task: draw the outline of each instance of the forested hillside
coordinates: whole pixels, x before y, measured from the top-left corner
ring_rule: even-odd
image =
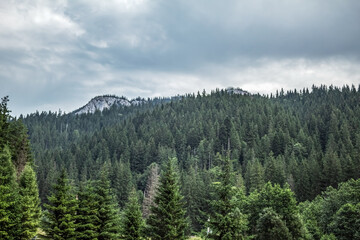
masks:
[[[223,90],[218,90],[208,94],[187,95],[180,100],[160,105],[145,104],[141,106],[114,108],[107,111],[77,116],[52,113],[33,114],[23,119],[28,129],[35,156],[42,199],[44,200],[52,173],[65,166],[70,176],[76,182],[94,177],[105,161],[111,164],[114,171],[112,178],[113,183],[123,180],[126,171],[130,168],[133,181],[139,189],[144,190],[148,166],[154,162],[160,164],[170,156],[177,156],[182,175],[186,175],[194,169],[202,174],[217,166],[216,154],[230,149],[235,172],[242,176],[247,192],[260,188],[263,183],[269,181],[282,185],[287,182],[300,201],[312,199],[329,185],[336,187],[338,182],[359,177],[360,128],[360,92],[354,87],[339,88],[322,86],[307,90],[280,93],[276,96],[266,97],[255,95],[251,96],[230,94]],[[123,191],[118,195],[127,195]]]
[[[46,209],[51,209],[56,198],[52,186],[55,182],[59,189],[76,189],[79,202],[102,196],[103,204],[113,206],[107,211],[114,225],[113,234],[108,239],[126,235],[124,228],[117,233],[115,225],[132,218],[139,228],[146,228],[147,235],[155,239],[162,239],[164,229],[156,228],[167,223],[160,220],[167,217],[153,207],[168,200],[175,205],[170,209],[179,209],[170,214],[176,221],[178,228],[168,228],[174,234],[170,239],[181,239],[185,236],[198,234],[216,239],[242,239],[252,236],[258,239],[347,239],[360,239],[359,227],[360,211],[360,183],[358,179],[360,175],[360,89],[353,86],[336,87],[315,87],[287,92],[280,91],[273,96],[243,95],[221,90],[191,94],[168,101],[146,102],[140,105],[115,107],[99,112],[78,115],[46,112],[32,114],[12,121],[12,127],[23,121],[28,130],[37,174],[40,197]],[[24,164],[18,158],[18,153],[13,150],[13,161],[21,173]],[[26,130],[21,126],[19,135],[26,143]],[[117,208],[127,216],[119,219],[114,214]],[[87,219],[80,216],[73,224],[78,224]],[[26,149],[29,163],[33,159]],[[110,192],[101,194],[101,189]],[[175,192],[167,197],[166,192]],[[115,197],[107,199],[113,193]]]

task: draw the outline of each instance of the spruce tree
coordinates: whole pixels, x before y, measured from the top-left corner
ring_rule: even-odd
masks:
[[[29,164],[27,164],[24,169],[20,177],[19,188],[20,198],[19,207],[21,215],[20,238],[26,240],[33,238],[35,236],[40,223],[41,212],[39,195],[35,172]]]
[[[80,186],[78,194],[78,200],[76,218],[76,239],[88,240],[97,239],[98,235],[98,227],[95,223],[99,221],[98,216],[98,204],[94,190],[94,187],[92,186],[92,182],[87,182],[85,185],[83,184]]]
[[[108,178],[108,168],[105,163],[102,169],[100,175],[100,179],[95,182],[95,188],[96,200],[98,203],[97,220],[95,223],[97,227],[98,240],[103,240],[118,239],[120,231],[120,227],[119,226],[120,222],[119,215],[119,210],[116,202],[115,197],[112,192],[112,190],[110,186],[110,182]]]
[[[240,239],[244,239],[247,228],[247,220],[245,215],[240,210],[241,202],[245,196],[242,191],[234,186],[234,178],[232,170],[232,164],[229,156],[224,158],[220,156],[220,159],[222,164],[222,168],[220,172],[219,181],[214,183],[215,191],[215,200],[212,201],[213,212],[210,216],[209,221],[209,235],[211,239],[225,240]]]
[[[187,226],[187,221],[185,217],[185,207],[183,201],[183,197],[180,192],[178,181],[178,177],[175,171],[174,161],[177,159],[169,159],[167,163],[166,168],[160,178],[160,182],[154,202],[155,202],[151,209],[151,213],[147,221],[149,227],[148,232],[152,240],[181,240],[185,239],[185,230]]]
[[[2,147],[0,147],[0,239],[13,239],[17,236],[18,232],[18,228],[17,226],[18,222],[18,218],[19,212],[18,211],[16,202],[18,197],[17,186],[15,171],[14,165],[12,164],[10,151],[6,144]]]
[[[4,146],[8,143],[9,137],[9,128],[10,122],[9,124],[10,117],[9,112],[10,114],[10,110],[7,107],[7,102],[9,101],[8,96],[4,96],[6,97],[1,98],[0,107],[0,149],[5,147]]]
[[[71,191],[72,191],[67,175],[64,169],[63,169],[56,183],[53,187],[53,192],[50,197],[48,197],[49,204],[43,204],[47,211],[44,212],[45,216],[42,229],[45,231],[47,237],[56,240],[68,240],[75,239],[75,221],[76,201],[74,196]]]
[[[142,212],[141,212],[139,203],[136,190],[134,188],[130,193],[128,202],[126,205],[124,212],[122,224],[122,238],[129,240],[138,240],[142,239],[144,227],[144,221],[142,218]]]

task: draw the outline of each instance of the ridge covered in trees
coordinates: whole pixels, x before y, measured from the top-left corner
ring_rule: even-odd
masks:
[[[188,95],[155,104],[150,101],[142,105],[114,107],[104,111],[76,116],[49,112],[37,113],[12,120],[6,107],[6,98],[2,101],[0,143],[2,147],[2,166],[15,169],[6,174],[9,186],[4,183],[4,189],[10,189],[11,184],[19,184],[19,176],[31,166],[36,170],[40,197],[44,212],[42,229],[48,237],[52,234],[45,224],[50,222],[58,200],[64,199],[62,210],[69,209],[62,218],[64,231],[59,227],[61,234],[68,231],[69,236],[58,239],[140,239],[150,237],[154,239],[184,239],[188,236],[195,235],[216,239],[359,239],[359,226],[360,120],[360,88],[351,87],[313,86],[311,90],[305,89],[285,92],[281,90],[275,96],[241,95],[219,90]],[[16,213],[17,204],[21,191],[2,196],[10,199],[0,201],[8,213]],[[13,214],[14,221],[2,229],[13,229],[21,217]],[[33,154],[31,154],[25,126],[28,130]],[[107,223],[100,223],[109,213]],[[171,202],[173,212],[166,210]],[[158,221],[164,221],[160,227]]]

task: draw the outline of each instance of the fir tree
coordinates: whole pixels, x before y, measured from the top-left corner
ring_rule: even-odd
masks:
[[[108,168],[106,164],[102,168],[100,175],[100,179],[95,182],[95,189],[96,199],[98,203],[97,220],[95,224],[97,225],[98,237],[99,240],[118,239],[120,231],[119,224],[120,224],[119,219],[119,210],[115,198],[113,194],[110,186],[110,182],[108,178]]]
[[[67,179],[67,175],[64,168],[57,180],[57,183],[53,187],[53,192],[49,198],[48,196],[49,204],[44,204],[44,207],[48,210],[44,212],[45,216],[42,229],[46,232],[46,236],[52,239],[57,240],[66,240],[75,239],[75,221],[76,201],[69,183],[69,179]]]
[[[19,207],[21,214],[20,238],[26,240],[33,238],[36,234],[38,226],[39,228],[41,212],[39,195],[35,172],[29,164],[27,164],[24,169],[20,177],[19,189],[20,197]]]
[[[0,109],[0,149],[4,147],[8,142],[9,134],[9,128],[10,122],[9,124],[10,117],[9,112],[10,114],[10,110],[8,110],[7,105],[8,100],[9,102],[8,96],[4,96],[6,97],[1,98]]]
[[[185,239],[185,230],[187,226],[187,222],[185,216],[185,209],[183,201],[183,197],[180,192],[177,176],[174,168],[174,163],[175,159],[169,159],[164,172],[160,178],[160,182],[157,193],[154,200],[155,204],[151,209],[151,214],[147,221],[149,228],[148,230],[149,234],[153,240],[181,240]]]
[[[122,226],[122,238],[129,240],[138,240],[142,239],[144,227],[144,221],[142,218],[142,214],[138,200],[137,193],[135,189],[133,189],[130,194],[129,197],[128,203],[126,205],[124,212]]]
[[[88,240],[97,239],[98,235],[98,227],[95,223],[99,221],[98,216],[98,204],[94,190],[94,187],[92,186],[92,182],[88,182],[84,185],[82,184],[79,189],[78,196],[78,201],[76,217],[76,239]]]
[[[231,165],[231,161],[229,156],[223,158],[220,156],[222,167],[219,178],[219,182],[214,182],[215,190],[215,200],[212,202],[213,212],[209,219],[210,235],[209,233],[210,238],[215,239],[221,240],[244,239],[247,228],[247,221],[246,217],[240,210],[241,202],[245,196],[241,190],[242,189],[237,189],[234,185],[234,178]]]
[[[11,159],[11,155],[8,147],[5,144],[4,147],[0,147],[1,151],[0,152],[0,207],[0,239],[13,239],[17,236],[18,232],[18,226],[16,226],[18,222],[18,214],[19,214],[16,203],[18,195],[16,178],[14,165],[12,163]]]

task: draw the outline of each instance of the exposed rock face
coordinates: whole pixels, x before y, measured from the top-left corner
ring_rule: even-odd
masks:
[[[128,100],[128,99],[124,97],[110,96],[106,95],[104,96],[98,96],[92,99],[84,106],[79,109],[74,111],[73,113],[77,115],[82,114],[90,113],[94,113],[96,110],[103,111],[104,109],[108,109],[114,105],[119,106],[125,106],[138,105],[143,103],[147,100],[137,98],[139,99]]]
[[[241,89],[242,88],[237,88],[229,87],[225,90],[229,93],[232,94],[248,95],[250,95],[250,93],[246,91]]]

